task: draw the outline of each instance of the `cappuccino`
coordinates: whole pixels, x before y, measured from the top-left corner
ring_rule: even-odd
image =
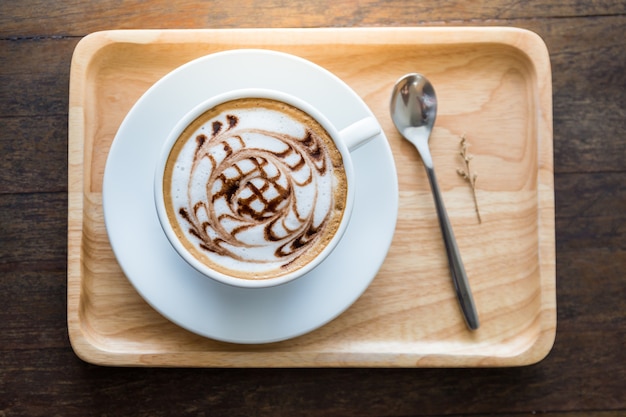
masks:
[[[337,233],[347,204],[347,180],[341,153],[328,133],[312,116],[289,104],[266,98],[240,98],[222,103],[204,112],[185,128],[172,147],[166,162],[163,178],[163,196],[167,218],[179,240],[194,257],[211,268],[227,275],[252,280],[279,277],[304,267],[321,253]]]

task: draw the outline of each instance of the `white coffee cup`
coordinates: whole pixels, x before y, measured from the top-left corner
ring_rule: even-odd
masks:
[[[257,288],[274,286],[288,282],[304,275],[321,263],[332,251],[340,241],[348,225],[354,203],[355,177],[350,153],[379,134],[381,129],[375,117],[366,117],[339,131],[322,112],[303,100],[283,92],[265,89],[240,89],[221,94],[211,98],[198,105],[183,117],[170,133],[165,142],[158,160],[154,178],[154,196],[156,209],[162,229],[176,252],[190,265],[205,276],[226,284],[246,288]],[[258,129],[248,126],[240,131],[248,136],[243,137],[237,129],[248,122],[239,122],[243,116],[229,116],[218,121],[207,117],[203,124],[198,122],[208,111],[226,103],[247,99],[258,99],[284,103],[305,113],[325,130],[339,152],[342,167],[335,168],[345,173],[345,202],[338,224],[323,245],[317,245],[315,250],[305,249],[288,264],[300,263],[300,259],[311,258],[293,270],[269,268],[280,272],[268,272],[267,267],[276,263],[271,253],[281,252],[272,246],[264,247],[255,243],[238,249],[230,235],[223,238],[219,233],[231,227],[231,231],[248,228],[248,223],[240,227],[243,221],[229,211],[230,207],[223,208],[236,192],[249,197],[246,201],[253,199],[249,190],[239,191],[243,176],[241,167],[250,163],[240,163],[234,171],[221,171],[221,180],[209,187],[204,182],[205,176],[212,179],[216,174],[216,166],[229,159],[237,152],[245,152],[255,156],[256,148],[249,144],[257,140],[256,131],[272,130],[266,125]],[[171,172],[175,170],[173,159],[189,160],[188,155],[204,155],[191,165],[188,170],[201,173],[180,175],[185,180],[179,184]],[[305,194],[313,187],[308,185],[300,188],[290,187],[289,207],[299,207],[297,202],[293,203],[296,193]],[[267,145],[274,150],[271,156],[279,153],[274,147],[283,145],[273,140],[274,136],[293,138],[281,130],[285,127],[276,128],[276,135],[271,136]],[[205,213],[216,211],[219,204],[221,212],[218,218],[224,218],[228,226],[214,225],[217,214],[210,214],[212,221],[207,220]],[[237,172],[236,190],[226,196],[222,191],[228,181],[230,189],[235,187],[235,180],[230,181],[228,172]],[[180,210],[176,204],[165,203],[169,199],[182,188]],[[313,208],[307,221],[315,222],[317,208]],[[326,184],[337,182],[326,177],[314,183]],[[251,162],[265,161],[265,157],[249,156]],[[222,248],[233,253],[234,260],[220,252]],[[268,174],[263,170],[264,179],[252,179],[264,185]],[[302,165],[289,160],[284,163],[289,167]],[[211,129],[202,134],[198,134],[201,125]],[[265,222],[263,231],[268,229],[266,218],[262,217],[258,222]],[[265,143],[265,136],[259,135],[257,143]],[[283,181],[285,176],[271,174],[279,181]],[[286,224],[287,220],[274,221],[273,225]],[[246,259],[244,253],[252,253],[256,258]],[[210,143],[220,143],[204,153]],[[219,199],[212,193],[215,188],[221,193]],[[261,226],[250,226],[250,230],[261,230]],[[245,206],[247,211],[257,215],[249,206]],[[197,207],[199,216],[189,219],[191,213],[195,216]],[[202,179],[199,185],[193,183],[198,177]],[[250,171],[259,172],[259,167],[255,166]],[[206,194],[206,198],[191,198]],[[299,209],[290,211],[292,218],[294,211],[299,213]],[[288,187],[278,184],[283,191]],[[314,201],[327,201],[317,197]],[[199,239],[200,235],[210,241]],[[321,195],[316,187],[316,196]],[[178,138],[190,136],[188,140]],[[265,259],[265,252],[271,259]],[[298,168],[304,172],[307,168]],[[213,135],[209,140],[206,135]],[[259,255],[264,260],[258,261]],[[271,212],[266,216],[274,216]],[[263,149],[258,154],[263,155]]]

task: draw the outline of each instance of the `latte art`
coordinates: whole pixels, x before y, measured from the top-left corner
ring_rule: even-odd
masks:
[[[328,133],[309,115],[287,104],[275,100],[251,98],[234,100],[210,109],[193,122],[178,139],[169,156],[164,177],[164,195],[168,217],[181,241],[195,257],[219,271],[244,278],[259,279],[280,276],[304,266],[324,249],[339,227],[346,202],[346,178],[340,153]]]

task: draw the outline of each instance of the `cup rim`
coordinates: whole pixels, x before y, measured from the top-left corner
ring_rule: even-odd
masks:
[[[233,90],[210,97],[197,105],[184,115],[169,133],[162,146],[157,162],[154,177],[154,201],[160,225],[168,240],[179,256],[197,271],[203,275],[216,281],[232,286],[247,288],[262,288],[271,287],[287,283],[305,275],[322,263],[336,247],[341,240],[348,226],[353,209],[354,199],[355,181],[353,165],[349,149],[340,136],[339,130],[334,126],[322,112],[307,102],[293,95],[277,90],[261,88],[244,88]],[[163,189],[163,177],[166,165],[171,149],[184,129],[206,111],[222,103],[243,98],[265,98],[284,102],[301,110],[313,117],[330,135],[341,155],[346,176],[346,203],[338,229],[322,251],[318,254],[305,265],[293,271],[274,277],[255,279],[244,278],[218,271],[204,263],[187,250],[174,231],[165,209]]]

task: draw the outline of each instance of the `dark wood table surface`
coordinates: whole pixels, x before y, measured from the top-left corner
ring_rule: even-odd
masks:
[[[0,13],[0,416],[88,416],[251,415],[398,416],[489,415],[510,416],[543,413],[555,416],[626,416],[626,81],[626,1],[602,0],[475,1],[341,0],[115,1],[111,0],[75,1],[26,0],[1,2]],[[78,41],[88,33],[104,29],[179,28],[409,26],[462,26],[516,26],[534,31],[544,39],[550,52],[553,75],[553,93],[558,327],[554,346],[548,357],[536,365],[516,368],[458,369],[184,369],[100,367],[82,362],[73,352],[66,332],[68,87],[71,55]]]

